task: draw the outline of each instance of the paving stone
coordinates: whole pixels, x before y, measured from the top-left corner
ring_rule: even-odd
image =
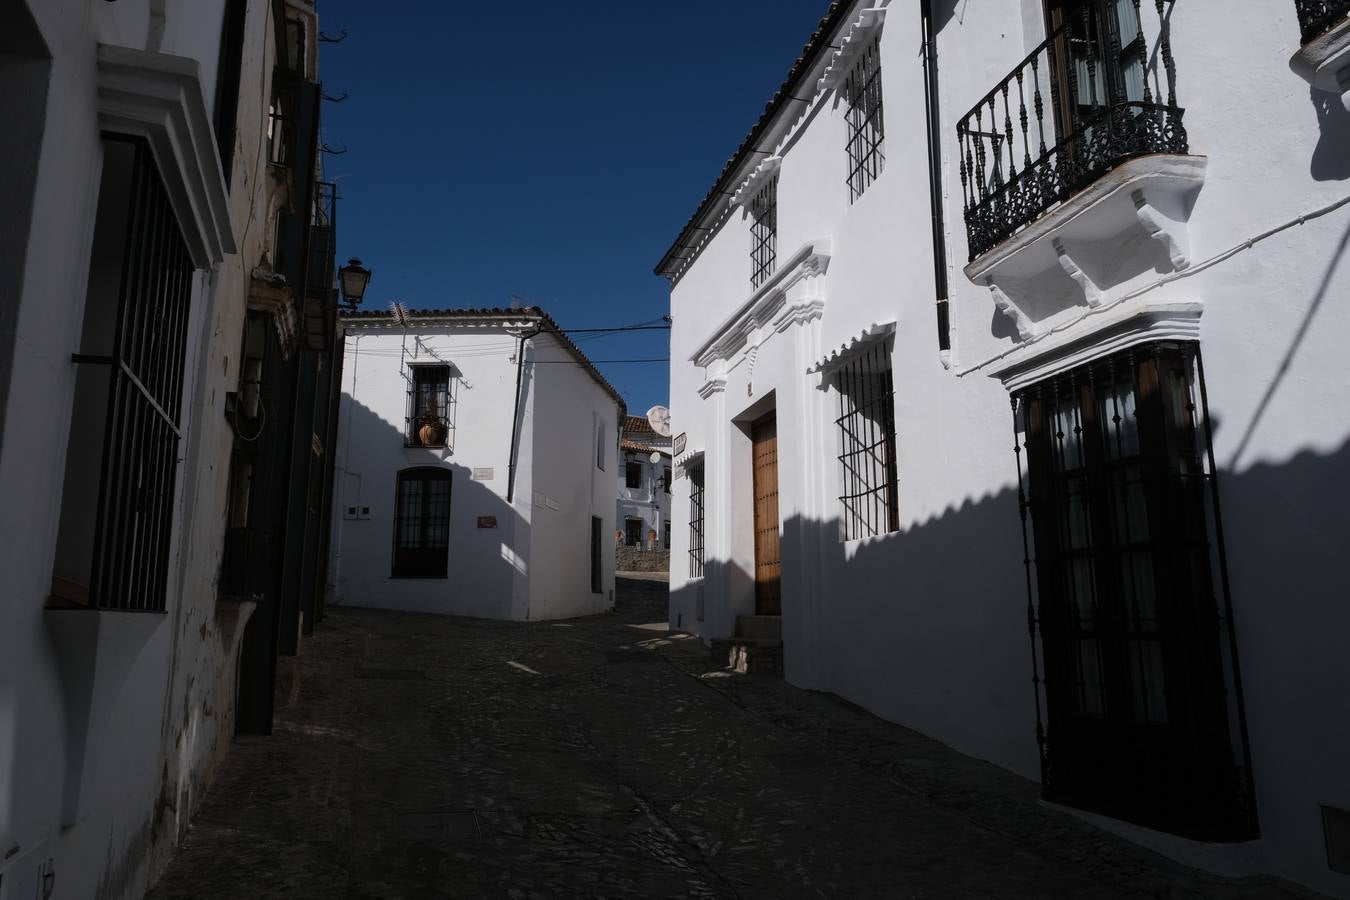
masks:
[[[615,614],[561,623],[502,623],[335,607],[302,651],[298,697],[279,712],[272,737],[238,739],[177,855],[150,900],[266,898],[435,898],[450,897],[919,898],[1292,898],[1313,896],[1273,878],[1223,879],[1188,869],[1037,803],[1036,785],[826,695],[797,690],[774,677],[720,671],[699,642],[665,632],[665,583],[622,579]]]

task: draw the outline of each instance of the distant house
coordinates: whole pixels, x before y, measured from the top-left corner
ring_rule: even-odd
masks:
[[[617,499],[616,522],[618,540],[623,546],[663,550],[669,550],[671,536],[669,519],[672,475],[671,438],[657,434],[645,417],[628,416],[624,421],[620,442],[621,464],[617,473]]]
[[[604,611],[612,606],[614,509],[611,479],[618,468],[618,425],[626,411],[621,397],[545,312],[538,309],[460,309],[406,312],[399,308],[393,313],[356,313],[344,319],[346,345],[331,565],[334,602],[362,606],[516,620],[561,618]]]

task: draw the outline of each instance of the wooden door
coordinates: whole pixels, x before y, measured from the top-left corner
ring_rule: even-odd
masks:
[[[756,615],[781,615],[781,570],[778,495],[776,416],[772,413],[752,424],[752,441],[755,553]]]

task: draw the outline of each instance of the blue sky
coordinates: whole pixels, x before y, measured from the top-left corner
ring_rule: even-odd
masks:
[[[383,308],[397,299],[415,308],[507,306],[514,295],[546,309],[565,328],[605,327],[656,320],[668,311],[668,284],[651,271],[761,112],[826,9],[827,0],[684,0],[676,3],[444,2],[397,6],[365,0],[318,0],[322,32],[349,32],[343,43],[321,45],[320,67],[326,94],[348,98],[324,104],[324,141],[345,154],[325,156],[326,176],[339,184],[339,257],[359,256],[374,272],[365,308]],[[636,414],[669,398],[666,364],[600,364]],[[656,331],[586,340],[580,344],[594,360],[668,356],[667,333]]]

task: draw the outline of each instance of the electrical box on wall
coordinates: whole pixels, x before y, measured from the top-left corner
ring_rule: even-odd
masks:
[[[343,509],[343,518],[347,520],[362,520],[370,518],[370,506],[346,505]]]

